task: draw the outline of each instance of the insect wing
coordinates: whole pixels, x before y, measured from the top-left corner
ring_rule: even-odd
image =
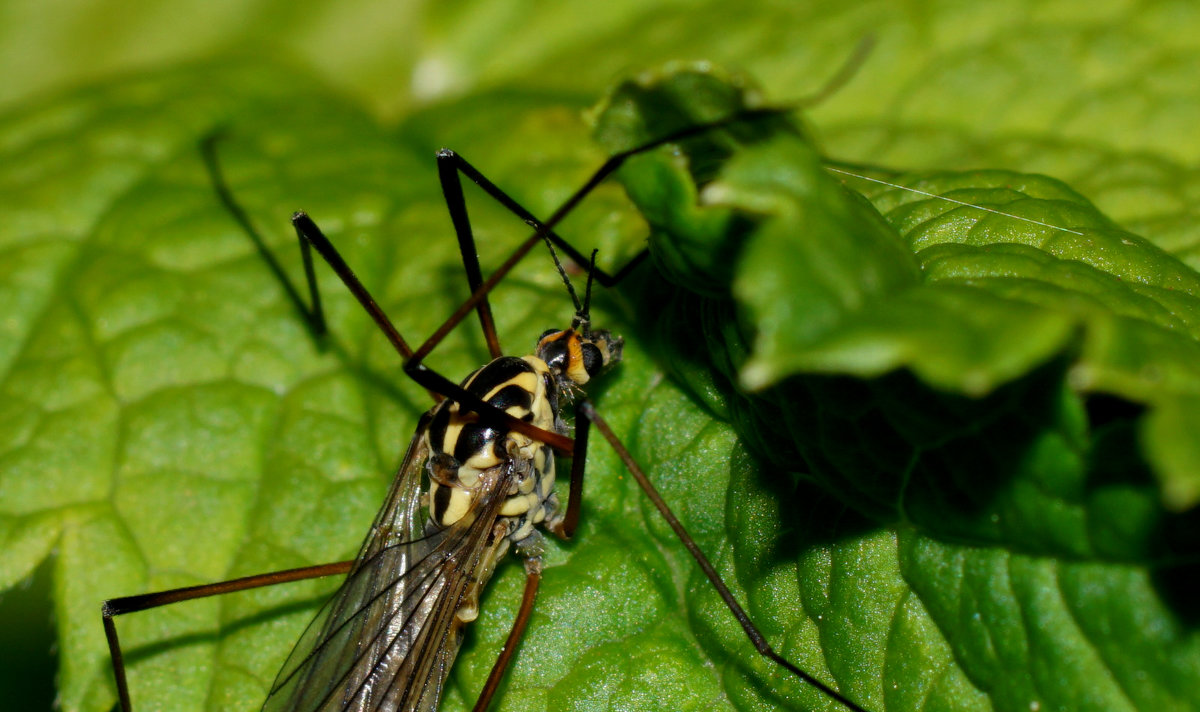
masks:
[[[490,535],[511,478],[507,473],[481,480],[475,515],[429,536],[421,536],[425,520],[419,497],[427,451],[420,426],[383,506],[347,578],[307,628],[278,675],[263,708],[264,712],[391,712],[436,709],[444,682],[461,640],[453,624],[463,596],[481,563],[497,553],[499,543]]]

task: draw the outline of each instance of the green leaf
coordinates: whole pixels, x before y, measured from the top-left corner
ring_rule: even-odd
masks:
[[[1161,249],[1116,227],[1071,189],[1044,177],[997,172],[896,178],[888,193],[868,195],[887,217],[837,183],[798,130],[761,112],[744,81],[698,66],[645,73],[615,90],[598,112],[597,136],[616,152],[654,135],[723,115],[742,117],[736,129],[724,124],[630,162],[621,175],[654,229],[650,246],[671,285],[650,283],[643,299],[663,303],[658,322],[695,324],[710,338],[663,348],[662,360],[687,359],[755,392],[733,395],[715,411],[731,410],[745,441],[781,472],[802,471],[867,517],[898,528],[902,573],[970,680],[980,682],[1003,707],[1034,699],[1062,707],[1077,701],[1106,708],[1171,704],[1195,660],[1196,641],[1181,628],[1153,643],[1132,624],[1074,630],[1076,616],[1128,618],[1136,606],[1164,625],[1174,620],[1174,584],[1149,578],[1167,562],[1196,556],[1195,500],[1183,500],[1200,465],[1190,444],[1200,425],[1186,405],[1200,388],[1200,278]],[[1173,652],[1148,676],[1130,650],[1155,651],[1163,644]],[[891,655],[918,655],[908,639],[880,644],[879,665]],[[1059,660],[1053,676],[1016,680],[1017,671]],[[857,628],[858,646],[871,647],[870,631],[887,630],[885,618]],[[686,258],[699,244],[723,255],[719,264]],[[692,379],[675,371],[704,400],[714,377]],[[966,704],[960,683],[932,694]],[[978,643],[964,609],[987,622]],[[884,690],[864,686],[857,699],[884,699]],[[1080,581],[1043,600],[1059,578]],[[904,557],[909,547],[940,552],[931,557]],[[854,620],[863,612],[839,609],[832,618]],[[1029,617],[1037,618],[1037,637],[1027,632]],[[1108,672],[1110,688],[1094,682]]]
[[[777,144],[798,171],[777,182],[779,162],[744,156],[742,191],[708,233],[775,208],[802,187],[825,226],[858,224],[884,285],[904,284],[917,264],[942,270],[928,303],[975,329],[957,349],[902,352],[922,335],[893,329],[891,360],[826,343],[821,358],[865,371],[901,362],[908,370],[880,376],[793,374],[752,402],[735,390],[751,342],[733,306],[667,287],[652,311],[637,304],[635,284],[603,300],[596,315],[629,338],[628,358],[598,400],[779,650],[872,709],[1189,709],[1197,706],[1194,564],[1188,526],[1196,499],[1195,400],[1179,340],[1162,337],[1162,298],[1122,300],[1129,287],[1093,290],[1096,302],[1071,314],[1071,332],[1035,298],[1028,308],[1040,339],[1006,339],[988,329],[979,292],[949,282],[994,266],[953,237],[978,216],[903,193],[871,192],[894,225],[838,196],[813,155],[891,168],[869,174],[1010,203],[979,171],[1050,174],[1072,186],[1053,200],[1150,241],[1195,269],[1200,263],[1196,194],[1195,11],[1177,4],[942,3],[912,14],[887,3],[559,5],[534,11],[496,0],[429,5],[142,2],[111,7],[80,3],[12,7],[1,24],[0,209],[0,354],[5,396],[0,402],[0,589],[51,562],[64,709],[107,709],[114,700],[96,607],[103,598],[348,556],[360,539],[428,397],[398,376],[395,358],[336,281],[322,271],[336,339],[321,352],[248,239],[215,200],[196,145],[220,127],[219,155],[233,191],[290,275],[301,269],[286,220],[297,207],[312,211],[409,335],[426,335],[465,293],[430,156],[441,145],[456,149],[543,216],[605,158],[577,117],[617,75],[666,60],[700,56],[748,69],[780,104],[814,93],[868,33],[878,46],[849,82],[813,111],[811,128]],[[838,709],[762,663],[612,456],[597,442],[580,540],[555,550],[531,632],[501,692],[500,708]],[[136,709],[256,709],[281,660],[331,582],[182,604],[118,621],[130,652]],[[521,571],[511,564],[495,579],[455,671],[447,709],[465,707],[478,689],[514,610]],[[571,311],[549,271],[534,258],[497,304],[505,345],[514,352]],[[615,189],[587,204],[561,231],[614,266],[636,251],[645,228]],[[942,226],[932,251],[894,250],[895,264],[874,250],[924,210]],[[435,365],[453,376],[486,359],[481,341],[466,327],[438,350]],[[470,196],[490,266],[521,228]],[[678,271],[732,274],[734,260],[699,243]],[[1161,389],[1136,368],[1147,349],[1174,359]],[[1079,329],[1116,325],[1081,356],[1104,369],[1077,373]],[[788,372],[794,335],[781,319],[770,365]],[[991,294],[1000,325],[1029,293]],[[879,294],[879,287],[845,278],[843,294]],[[662,203],[667,212],[696,212],[679,196]],[[888,322],[861,322],[857,333],[878,337]],[[1062,184],[1022,179],[1020,193]],[[713,361],[707,343],[720,338],[727,348]],[[292,70],[260,61],[284,55]]]

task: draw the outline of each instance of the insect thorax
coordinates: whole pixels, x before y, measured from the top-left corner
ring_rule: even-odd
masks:
[[[500,516],[510,519],[510,538],[518,542],[528,536],[536,525],[556,513],[557,499],[553,492],[555,469],[553,450],[527,436],[481,420],[477,413],[461,411],[458,403],[447,400],[434,407],[425,435],[429,453],[427,469],[430,481],[428,514],[435,528],[446,528],[472,512],[477,487],[484,473],[493,468],[512,468],[514,485],[500,511]],[[559,417],[559,389],[548,365],[536,356],[498,358],[471,374],[462,384],[465,389],[500,410],[540,428],[565,434],[565,427]]]

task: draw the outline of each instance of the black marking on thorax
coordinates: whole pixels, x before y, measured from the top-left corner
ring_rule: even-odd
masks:
[[[524,373],[531,373],[535,369],[521,357],[501,357],[496,359],[474,372],[464,380],[462,386],[471,393],[482,398],[498,386]]]
[[[509,431],[502,426],[483,421],[475,414],[461,414],[458,404],[446,400],[434,409],[428,430],[429,442],[435,453],[445,452],[461,463],[490,446],[497,458],[508,459],[503,447]],[[462,384],[465,389],[502,411],[508,411],[527,422],[533,419],[532,407],[535,394],[516,383],[506,383],[524,374],[537,372],[528,362],[518,357],[501,357],[480,368],[465,379]],[[552,378],[545,378],[546,393],[553,413],[557,414],[558,397]],[[447,432],[452,424],[466,420],[453,442],[447,442]]]

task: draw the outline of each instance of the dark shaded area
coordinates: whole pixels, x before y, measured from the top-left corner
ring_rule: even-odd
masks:
[[[1178,616],[1183,624],[1192,629],[1200,628],[1200,561],[1156,569],[1152,575],[1153,582],[1165,601]],[[1192,520],[1200,520],[1200,514],[1193,513]]]
[[[12,710],[51,710],[56,696],[55,681],[56,668],[55,641],[50,592],[51,563],[48,559],[38,567],[30,578],[0,596],[0,689],[3,693],[4,708]]]
[[[1090,395],[1085,399],[1091,427],[1091,440],[1086,462],[1089,489],[1094,499],[1113,515],[1097,518],[1092,531],[1093,537],[1109,550],[1124,551],[1137,561],[1139,552],[1152,552],[1151,563],[1172,566],[1198,559],[1197,544],[1200,540],[1200,509],[1180,513],[1165,511],[1161,506],[1159,481],[1141,453],[1140,418],[1146,409],[1140,405],[1106,395]]]
[[[845,540],[861,537],[878,528],[878,523],[863,515],[823,489],[809,482],[801,482],[782,500],[786,503],[781,511],[795,532],[795,536],[784,538],[781,542],[787,542],[790,550],[780,549],[781,558],[795,560],[811,546],[828,547]]]
[[[707,298],[679,288],[652,270],[638,270],[625,287],[634,302],[656,306],[636,323],[641,339],[653,347],[657,361],[709,412],[732,423],[750,450],[774,472],[801,479],[824,491],[874,525],[911,524],[924,534],[945,541],[1009,548],[1018,553],[1168,566],[1200,555],[1200,525],[1195,514],[1169,512],[1162,507],[1156,480],[1139,446],[1138,431],[1142,407],[1113,397],[1077,393],[1068,386],[1069,355],[1060,356],[979,398],[936,390],[904,370],[869,379],[827,375],[798,375],[760,393],[744,394],[734,384],[750,343],[731,300]]]
[[[1145,406],[1116,396],[1098,393],[1089,395],[1085,400],[1085,406],[1089,422],[1095,432],[1111,424],[1131,421],[1139,418],[1145,413]]]

